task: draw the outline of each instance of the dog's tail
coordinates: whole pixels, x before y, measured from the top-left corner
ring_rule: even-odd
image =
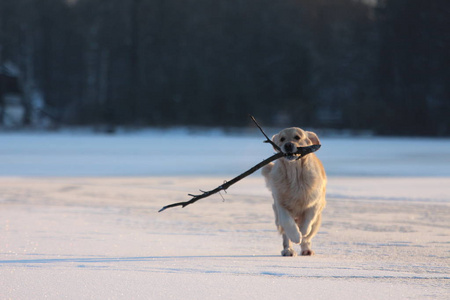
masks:
[[[269,175],[273,168],[274,164],[273,162],[272,162],[268,164],[263,167],[262,171],[262,175],[266,178],[268,178]]]
[[[264,166],[261,172],[264,177],[266,185],[270,191],[272,189],[270,185],[271,180],[270,179],[270,174],[273,168],[274,164],[273,162],[270,163]]]

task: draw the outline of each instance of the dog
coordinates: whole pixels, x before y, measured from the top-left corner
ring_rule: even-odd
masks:
[[[274,201],[273,208],[275,215],[275,222],[278,229],[283,238],[283,245],[282,256],[296,256],[297,254],[292,247],[292,243],[301,245],[301,255],[306,256],[315,255],[311,247],[311,240],[318,231],[321,223],[321,215],[326,203],[325,199],[327,178],[323,165],[314,153],[301,157],[295,153],[298,147],[308,146],[321,143],[315,133],[292,127],[283,130],[272,137],[272,141],[287,155],[265,166],[262,170],[267,186],[271,190]]]

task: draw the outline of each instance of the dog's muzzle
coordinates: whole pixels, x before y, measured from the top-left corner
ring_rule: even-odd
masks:
[[[294,153],[297,152],[297,147],[292,143],[289,142],[285,144],[283,148],[284,151],[282,151],[288,155],[284,157],[286,158],[286,159],[290,161],[298,158],[299,154]]]

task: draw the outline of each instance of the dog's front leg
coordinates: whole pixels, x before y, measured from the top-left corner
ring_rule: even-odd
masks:
[[[281,253],[282,256],[297,256],[297,254],[295,250],[294,250],[292,246],[292,242],[290,240],[285,233],[284,235],[283,233],[283,249]]]
[[[302,240],[302,235],[300,231],[298,226],[295,221],[286,209],[281,206],[276,202],[275,207],[276,205],[276,209],[278,225],[282,227],[284,233],[290,241],[294,242],[292,243],[300,244]]]

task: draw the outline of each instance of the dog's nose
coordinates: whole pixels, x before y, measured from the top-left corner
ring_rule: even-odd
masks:
[[[284,148],[287,153],[292,153],[294,148],[294,145],[291,143],[289,142],[285,144],[284,147]]]

